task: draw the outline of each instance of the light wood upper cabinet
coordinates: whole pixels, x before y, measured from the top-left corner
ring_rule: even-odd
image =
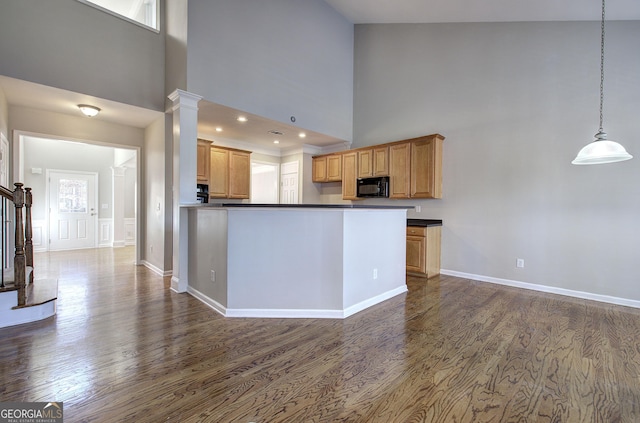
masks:
[[[395,144],[389,146],[389,180],[390,178],[389,198],[399,199],[410,197],[410,161],[411,145],[408,141],[403,143]]]
[[[342,153],[342,189],[343,199],[348,200],[358,200],[357,193],[357,167],[358,157],[357,152]]]
[[[358,150],[358,163],[357,170],[358,168],[357,177],[362,178],[369,177],[373,176],[373,149],[366,149],[364,150]]]
[[[340,153],[326,155],[313,157],[312,166],[312,182],[337,182],[342,180],[342,154]]]
[[[362,149],[358,150],[358,178],[384,176],[389,176],[389,161],[388,156],[389,146],[379,146],[369,149]]]
[[[331,182],[336,181],[342,181],[342,154],[335,154],[327,157],[327,180]]]
[[[209,192],[210,198],[222,198],[245,199],[250,198],[250,152],[241,150],[215,146],[210,146],[210,161]]]
[[[373,148],[373,176],[389,176],[389,160],[388,155],[389,147],[387,146]]]
[[[235,199],[250,199],[250,174],[251,170],[250,159],[250,153],[243,151],[231,150],[229,153],[229,186],[228,197]]]
[[[421,198],[442,198],[442,148],[444,137],[438,134],[421,137],[313,157],[313,169],[312,174],[313,182],[326,182],[342,180],[343,198],[352,200],[359,199],[356,195],[357,178],[389,176],[389,198],[394,199]]]
[[[442,144],[443,138],[438,136],[431,136],[411,141],[411,198],[442,198]]]
[[[210,147],[210,168],[209,191],[210,198],[227,198],[229,193],[229,154],[228,150],[215,147]]]
[[[208,184],[209,180],[210,166],[210,160],[209,151],[211,143],[212,142],[208,141],[199,139],[197,141],[197,182],[200,183]]]
[[[327,182],[327,156],[319,156],[317,157],[313,157],[312,162],[312,182]]]

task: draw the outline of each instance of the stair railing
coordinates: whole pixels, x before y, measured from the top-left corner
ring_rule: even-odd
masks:
[[[5,256],[5,252],[7,247],[8,213],[8,201],[13,201],[15,210],[15,249],[13,261],[15,287],[18,291],[18,306],[24,306],[26,303],[26,266],[33,266],[32,222],[31,212],[32,200],[31,188],[26,188],[26,193],[22,183],[14,183],[15,188],[13,192],[4,187],[0,186],[0,195],[3,199],[2,204],[2,254],[3,258],[2,269],[2,287],[4,287],[4,268],[6,267]],[[33,272],[30,273],[29,282],[33,282]],[[23,207],[25,210],[25,215],[23,220]]]

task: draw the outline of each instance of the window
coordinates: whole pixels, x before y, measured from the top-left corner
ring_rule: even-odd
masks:
[[[59,213],[87,213],[87,199],[88,197],[87,180],[81,180],[59,179],[58,195],[59,201],[58,209]]]
[[[158,4],[159,0],[77,0],[83,3],[87,4],[114,15],[155,30],[159,31],[158,16]]]

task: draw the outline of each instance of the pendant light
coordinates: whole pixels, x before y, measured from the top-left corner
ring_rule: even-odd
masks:
[[[600,84],[600,119],[598,132],[595,136],[596,140],[587,145],[581,149],[576,157],[571,164],[580,165],[599,164],[623,161],[631,159],[633,156],[628,153],[623,146],[616,142],[607,139],[607,135],[603,129],[604,73],[604,52],[605,30],[605,0],[602,0],[602,7],[601,34],[601,52],[600,69],[601,73]]]

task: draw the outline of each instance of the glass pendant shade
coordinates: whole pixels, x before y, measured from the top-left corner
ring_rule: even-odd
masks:
[[[604,64],[605,42],[605,0],[602,0],[601,34],[600,77],[600,111],[599,128],[598,132],[595,136],[596,140],[587,145],[581,149],[576,157],[571,163],[577,165],[585,165],[611,163],[623,161],[631,159],[633,156],[628,153],[623,146],[616,142],[607,139],[607,135],[603,130],[603,115],[604,93]]]
[[[606,139],[607,134],[601,131],[596,134],[596,140],[587,145],[580,150],[577,156],[572,162],[572,164],[579,165],[602,164],[623,161],[631,159],[633,156],[628,153],[622,145],[614,141]]]

